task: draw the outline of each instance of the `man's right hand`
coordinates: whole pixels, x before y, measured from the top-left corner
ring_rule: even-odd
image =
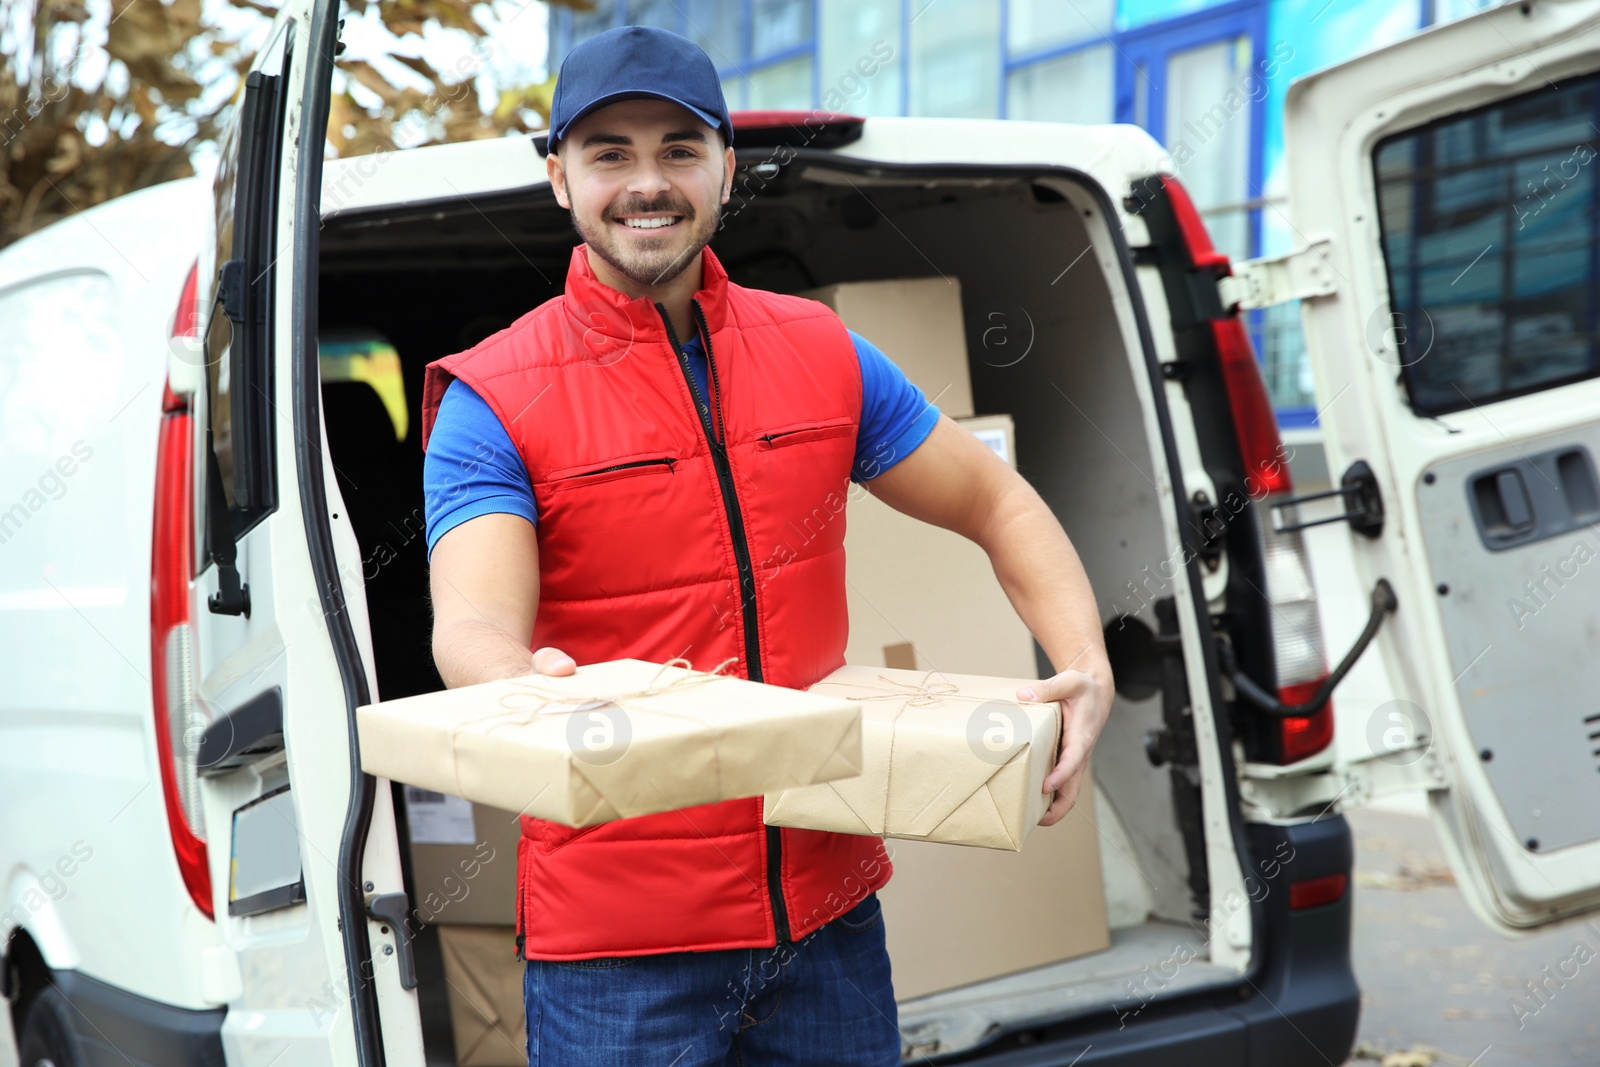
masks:
[[[559,649],[546,645],[533,653],[533,667],[538,673],[551,676],[567,676],[575,673],[576,663],[572,657]]]

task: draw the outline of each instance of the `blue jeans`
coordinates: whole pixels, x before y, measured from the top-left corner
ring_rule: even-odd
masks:
[[[880,904],[874,892],[850,910],[797,942],[781,942],[773,948],[686,952],[568,961],[527,960],[524,983],[530,1067],[852,1067],[899,1067],[901,1048]]]

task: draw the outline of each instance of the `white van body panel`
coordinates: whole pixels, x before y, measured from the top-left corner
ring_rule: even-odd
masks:
[[[149,606],[151,506],[168,329],[198,242],[208,196],[201,181],[190,179],[148,188],[79,214],[0,252],[0,300],[29,301],[40,320],[48,320],[48,286],[85,278],[107,298],[105,321],[59,323],[37,339],[63,345],[54,358],[36,358],[31,342],[35,325],[8,308],[8,329],[21,329],[0,346],[0,375],[7,383],[0,412],[0,496],[9,520],[0,534],[0,631],[6,635],[6,684],[0,688],[0,819],[6,827],[5,933],[17,926],[33,938],[50,967],[75,970],[148,998],[188,1008],[210,1007],[199,979],[201,952],[218,943],[216,929],[190,902],[174,861],[159,773],[151,702]],[[48,468],[62,485],[16,525],[25,490],[37,492]],[[192,966],[150,967],[151,958],[188,960]],[[58,456],[76,461],[56,468]]]
[[[1363,459],[1377,472],[1384,494],[1385,526],[1377,540],[1350,534],[1358,575],[1364,588],[1384,576],[1393,584],[1401,609],[1387,621],[1378,639],[1398,700],[1424,710],[1452,787],[1430,793],[1435,822],[1463,891],[1483,921],[1508,934],[1600,908],[1600,839],[1563,843],[1544,852],[1525,845],[1492,781],[1469,718],[1518,693],[1509,675],[1575,672],[1592,682],[1600,665],[1594,628],[1585,622],[1473,654],[1454,641],[1443,619],[1446,595],[1475,596],[1483,617],[1503,615],[1505,598],[1517,595],[1523,578],[1516,552],[1484,553],[1471,521],[1431,519],[1421,504],[1424,492],[1462,494],[1460,468],[1495,462],[1491,452],[1536,453],[1556,442],[1595,440],[1600,381],[1593,378],[1430,417],[1413,412],[1397,375],[1400,361],[1391,332],[1389,284],[1380,233],[1373,153],[1379,139],[1600,68],[1600,5],[1589,0],[1508,5],[1443,26],[1294,83],[1288,95],[1286,123],[1292,215],[1300,242],[1329,242],[1338,292],[1302,303],[1306,342],[1313,365],[1330,473]],[[1546,812],[1594,810],[1596,774],[1568,774],[1551,761],[1533,788],[1544,790]],[[1540,720],[1540,728],[1568,730],[1552,751],[1588,755],[1579,721],[1594,708],[1562,708]],[[1480,571],[1495,580],[1467,585],[1460,566],[1438,572],[1440,550],[1477,551]],[[1554,561],[1572,544],[1570,539],[1542,541],[1543,554]],[[1593,614],[1594,597],[1576,592],[1567,606]],[[1542,709],[1525,701],[1504,710],[1532,714]]]

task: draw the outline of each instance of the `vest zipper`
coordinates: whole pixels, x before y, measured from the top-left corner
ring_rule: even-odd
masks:
[[[666,465],[671,471],[676,460],[668,457],[662,457],[618,464],[591,471],[586,471],[570,477],[587,477],[621,470],[654,465]]]
[[[725,432],[720,402],[720,391],[713,356],[709,329],[698,301],[690,300],[705,351],[712,396],[710,404],[702,397],[664,304],[656,303],[682,374],[695,401],[702,428],[708,442],[732,538],[740,584],[748,679],[762,682],[754,575],[746,535],[724,442]],[[790,940],[790,928],[781,886],[781,835],[779,826],[765,826],[767,849],[767,875],[769,898],[778,942]]]

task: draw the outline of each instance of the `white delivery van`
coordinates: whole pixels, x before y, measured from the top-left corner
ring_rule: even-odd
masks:
[[[736,118],[740,176],[714,247],[736,281],[789,293],[844,282],[943,275],[960,280],[975,408],[1013,416],[1019,467],[1061,517],[1101,598],[1120,694],[1094,759],[1109,948],[900,1004],[907,1057],[1001,1064],[1340,1063],[1353,1043],[1360,1003],[1349,960],[1351,840],[1341,809],[1390,789],[1425,787],[1460,886],[1491,928],[1524,931],[1600,908],[1599,601],[1591,592],[1600,420],[1594,125],[1600,106],[1600,3],[1538,0],[1446,25],[1295,84],[1287,104],[1295,255],[1229,268],[1155,142],[1134,127],[748,114]],[[353,711],[364,702],[432,690],[417,418],[422,368],[558,293],[574,238],[528,139],[483,141],[329,163],[321,159],[338,14],[330,0],[286,0],[230,128],[214,190],[183,180],[117,199],[0,252],[0,806],[6,1063],[272,1066],[453,1064],[443,975],[393,785],[361,773]],[[1298,502],[1240,312],[1301,298],[1335,494]],[[1322,519],[1346,528],[1373,618],[1355,647],[1324,649],[1299,526]],[[1373,760],[1336,763],[1328,693],[1370,643],[1394,678],[1397,731]]]

